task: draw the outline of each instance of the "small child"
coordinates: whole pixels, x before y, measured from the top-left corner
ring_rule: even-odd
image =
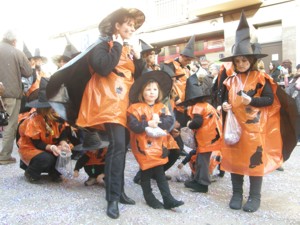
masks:
[[[81,151],[86,151],[77,161],[74,170],[73,176],[78,178],[79,174],[79,170],[83,167],[86,173],[88,174],[89,178],[84,182],[85,186],[89,186],[93,185],[97,183],[104,185],[104,175],[105,157],[107,150],[108,142],[102,141],[101,140],[97,132],[87,132],[84,136],[83,143],[74,147],[74,150]]]
[[[209,167],[211,155],[213,151],[220,150],[221,139],[222,133],[222,122],[218,113],[216,109],[208,102],[210,99],[210,90],[205,84],[200,82],[200,86],[194,85],[190,85],[189,79],[195,79],[193,74],[187,81],[186,94],[185,101],[179,104],[180,105],[188,106],[187,113],[191,120],[187,122],[187,127],[193,130],[195,134],[196,148],[197,153],[195,174],[193,180],[185,182],[185,187],[193,189],[193,191],[204,193],[208,192],[208,186],[211,182],[210,177]]]
[[[169,75],[162,71],[152,71],[144,74],[136,80],[131,89],[129,95],[131,103],[134,103],[127,109],[128,117],[128,126],[130,130],[131,138],[130,137],[132,151],[141,169],[141,185],[146,203],[151,207],[155,209],[160,209],[162,208],[169,209],[181,206],[185,202],[176,200],[171,194],[164,170],[164,166],[168,161],[168,151],[166,147],[166,138],[167,132],[164,130],[168,130],[172,127],[174,120],[168,109],[161,101],[164,98],[169,95],[172,85],[172,81]],[[154,195],[151,186],[151,180],[152,176],[156,181],[163,199],[163,205]]]

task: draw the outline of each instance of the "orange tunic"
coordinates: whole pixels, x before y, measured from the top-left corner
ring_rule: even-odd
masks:
[[[86,166],[93,165],[104,165],[105,163],[105,157],[107,152],[107,148],[104,148],[101,154],[100,155],[99,157],[98,155],[99,151],[88,151],[85,153],[89,158],[88,162],[84,165]]]
[[[166,164],[168,162],[168,158],[162,158],[162,153],[163,153],[162,149],[167,143],[166,136],[154,138],[147,136],[146,132],[140,133],[135,133],[131,131],[130,134],[131,135],[130,140],[132,151],[142,171],[157,166]],[[134,115],[139,121],[143,120],[141,118],[144,114],[146,117],[146,121],[152,120],[153,113],[162,114],[162,109],[164,109],[166,115],[170,115],[168,108],[164,104],[160,103],[156,104],[152,107],[145,103],[137,103],[131,105],[128,109],[128,113]]]
[[[282,140],[280,132],[280,103],[275,93],[277,87],[269,75],[256,71],[251,71],[247,79],[246,74],[228,77],[224,82],[228,90],[228,101],[232,106],[232,110],[242,129],[240,141],[234,145],[227,145],[223,141],[222,152],[222,156],[223,156],[221,165],[223,169],[229,172],[243,175],[256,176],[261,176],[274,170],[280,166],[282,162]],[[246,93],[251,90],[255,90],[258,84],[262,85],[254,96],[255,98],[260,96],[267,79],[270,81],[274,95],[274,103],[270,106],[257,108],[250,105],[245,106],[242,102],[242,97],[236,94],[243,89]]]
[[[222,122],[216,110],[213,106],[208,103],[204,102],[199,102],[201,103],[197,103],[193,106],[188,108],[188,115],[193,119],[196,114],[201,115],[203,119],[203,123],[201,127],[193,132],[195,132],[195,138],[197,145],[197,153],[201,153],[210,152],[217,150],[220,150],[221,146],[222,134]],[[213,139],[217,139],[218,133],[220,137],[216,140]]]
[[[85,88],[76,124],[81,127],[92,127],[97,129],[101,129],[103,123],[116,123],[125,126],[127,121],[126,115],[126,111],[129,105],[129,96],[128,98],[129,91],[134,80],[132,75],[134,71],[134,65],[132,60],[128,56],[128,49],[123,47],[119,62],[115,69],[118,73],[123,73],[124,77],[120,76],[113,72],[112,72],[107,76],[102,76],[92,71],[92,76]]]
[[[65,127],[65,125],[54,121],[48,122],[49,125],[53,131],[51,134],[46,131],[46,124],[44,118],[40,115],[34,112],[32,115],[23,121],[19,128],[20,137],[18,141],[19,150],[19,154],[22,161],[28,166],[32,158],[45,151],[36,148],[32,143],[31,139],[38,139],[42,141],[47,144],[56,144],[56,143]]]
[[[185,100],[185,96],[186,80],[189,78],[190,74],[189,70],[186,68],[181,67],[180,63],[174,60],[175,59],[169,59],[171,60],[165,61],[166,64],[173,63],[173,64],[175,68],[175,75],[178,76],[184,74],[184,76],[178,77],[180,78],[173,83],[173,89],[175,92],[179,97],[181,101],[183,101]],[[184,113],[184,107],[182,106],[175,106],[176,109],[180,112]]]

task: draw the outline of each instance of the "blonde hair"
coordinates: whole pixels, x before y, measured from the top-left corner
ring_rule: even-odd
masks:
[[[162,101],[163,97],[162,91],[160,86],[159,83],[155,80],[151,79],[148,81],[143,85],[139,94],[138,97],[139,102],[145,102],[145,101],[143,97],[143,93],[145,89],[149,84],[154,83],[157,85],[158,89],[158,97],[155,101],[155,103],[159,103],[158,102]]]
[[[48,120],[54,121],[57,120],[56,114],[53,111],[51,107],[47,107],[49,108],[37,108],[36,111],[38,114],[42,116]]]

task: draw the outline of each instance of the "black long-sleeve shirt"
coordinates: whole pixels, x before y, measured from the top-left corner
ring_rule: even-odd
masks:
[[[128,120],[128,125],[131,130],[135,133],[143,133],[148,125],[148,121],[147,121],[145,120],[147,119],[142,117],[142,121],[138,121],[138,120],[134,115],[130,114],[129,113]],[[170,115],[161,114],[160,117],[160,121],[162,122],[158,124],[159,127],[164,130],[168,130],[173,126],[174,122],[174,117]]]

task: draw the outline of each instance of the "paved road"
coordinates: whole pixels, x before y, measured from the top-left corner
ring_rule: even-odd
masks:
[[[297,146],[291,157],[284,165],[285,172],[275,171],[264,178],[262,194],[262,202],[260,210],[254,213],[247,213],[240,210],[236,211],[229,209],[228,204],[231,194],[230,176],[226,173],[224,178],[217,181],[212,184],[207,194],[193,193],[184,187],[183,183],[176,182],[175,178],[178,174],[176,166],[167,173],[173,177],[170,183],[171,191],[175,197],[184,201],[185,205],[175,211],[161,210],[155,210],[147,206],[142,196],[142,191],[140,186],[133,183],[132,178],[139,167],[130,151],[127,156],[125,176],[126,181],[126,191],[129,196],[136,200],[137,204],[134,206],[120,205],[121,217],[115,221],[106,216],[106,203],[104,199],[105,192],[103,187],[97,186],[85,187],[83,183],[87,178],[83,170],[77,180],[66,180],[59,184],[51,183],[47,177],[43,178],[42,184],[36,185],[28,183],[24,177],[24,172],[15,164],[0,167],[0,225],[33,225],[37,224],[46,225],[69,225],[82,224],[86,225],[105,224],[132,224],[136,225],[143,224],[206,224],[241,224],[245,225],[262,224],[282,225],[287,224],[300,224],[300,165],[299,161],[300,153],[300,146]],[[247,195],[249,184],[246,178],[245,192]],[[154,186],[154,191],[159,198],[158,189]],[[13,155],[18,157],[16,148]]]

